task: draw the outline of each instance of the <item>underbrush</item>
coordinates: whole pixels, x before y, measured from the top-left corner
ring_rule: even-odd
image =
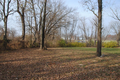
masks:
[[[40,43],[33,43],[29,41],[15,40],[11,40],[7,42],[7,45],[5,49],[4,44],[5,44],[4,40],[0,40],[0,50],[11,49],[16,49],[27,48],[31,48],[40,47]],[[94,42],[93,41],[91,42],[86,43],[74,42],[66,42],[65,40],[61,39],[62,40],[57,40],[49,41],[51,40],[45,41],[45,46],[48,47],[90,47],[94,46]],[[110,42],[104,42],[102,43],[102,47],[109,48],[111,48],[118,47],[117,42],[112,41]]]
[[[0,50],[11,49],[19,49],[23,48],[30,47],[30,45],[28,41],[24,41],[20,40],[22,41],[18,40],[12,40],[5,42],[4,40],[0,40]],[[6,46],[5,48],[5,44],[7,44]]]
[[[68,43],[64,41],[66,40],[60,40],[59,42],[59,46],[62,47],[86,47],[86,44],[84,43],[72,42],[68,42]]]
[[[102,46],[106,48],[111,48],[118,47],[117,42],[113,41],[109,41],[111,42],[104,42],[103,41]]]

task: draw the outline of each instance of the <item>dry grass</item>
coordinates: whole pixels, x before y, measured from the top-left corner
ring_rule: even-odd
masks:
[[[0,54],[0,80],[119,80],[120,78],[120,56],[119,54],[115,54],[103,53],[107,56],[103,57],[96,57],[95,51],[83,51],[76,49],[77,50],[71,49],[52,48],[45,51],[41,51],[37,48],[33,48],[31,49],[23,49],[11,51],[5,51],[1,53]]]

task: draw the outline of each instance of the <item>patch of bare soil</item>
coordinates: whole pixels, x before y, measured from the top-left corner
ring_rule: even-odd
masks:
[[[4,51],[0,53],[0,80],[120,80],[120,56],[118,55],[110,55],[106,53],[107,56],[103,57],[100,58],[95,56],[95,52],[84,51],[74,50],[65,49],[59,48],[53,49],[53,48],[43,51],[42,51],[37,48],[32,48],[30,49],[23,49],[11,51]]]

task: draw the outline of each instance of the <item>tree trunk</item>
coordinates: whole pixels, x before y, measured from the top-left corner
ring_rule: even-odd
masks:
[[[96,26],[95,29],[96,27],[95,31],[95,35],[94,46],[96,46],[96,42],[97,36],[96,37],[97,33],[97,30],[96,32],[97,28]]]
[[[42,15],[43,9],[42,7],[41,11],[39,19],[41,19],[39,21],[39,25],[38,38],[39,43],[41,39],[40,40],[41,35],[39,34],[41,34],[41,30],[42,20]]]
[[[119,44],[120,36],[120,31],[117,35],[117,44],[119,48]]]
[[[3,39],[4,41],[3,44],[5,50],[7,46],[7,16],[5,16],[4,21],[4,30],[5,28]]]
[[[37,23],[35,10],[33,0],[31,0],[32,4],[33,13],[35,25],[35,37],[34,35],[35,38],[34,43],[36,43],[38,34],[38,28]]]
[[[38,36],[37,35],[38,39],[38,42],[40,42],[40,32],[41,30],[39,25]]]
[[[3,39],[6,40],[7,40],[7,16],[5,16],[4,25],[4,30],[5,28],[4,35]]]
[[[25,23],[24,18],[24,14],[22,15],[20,15],[22,24],[22,48],[26,47],[25,46],[24,39],[25,41]]]
[[[101,55],[101,43],[102,41],[101,36],[102,24],[102,0],[98,0],[98,10],[99,8],[98,13],[98,33],[97,46],[97,56],[100,57]]]
[[[44,12],[43,19],[42,30],[42,34],[41,38],[42,38],[40,46],[40,49],[43,49],[41,50],[45,49],[44,43],[45,33],[45,27],[46,15],[46,6],[47,0],[45,0],[44,5]]]
[[[22,24],[22,40],[25,40],[25,24],[24,19],[24,15],[21,16]]]
[[[31,19],[31,24],[30,29],[31,27],[30,31],[31,35],[30,37],[31,39],[30,43],[31,42],[30,44],[32,45],[32,16]]]

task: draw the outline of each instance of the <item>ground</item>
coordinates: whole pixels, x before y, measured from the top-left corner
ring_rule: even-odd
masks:
[[[119,51],[120,53],[120,48],[118,49],[104,49],[102,53],[105,55],[102,57],[96,57],[96,49],[94,48],[49,48],[48,50],[42,51],[38,48],[27,48],[29,49],[24,49],[9,51],[4,51],[0,52],[0,80],[120,80],[120,56]]]

